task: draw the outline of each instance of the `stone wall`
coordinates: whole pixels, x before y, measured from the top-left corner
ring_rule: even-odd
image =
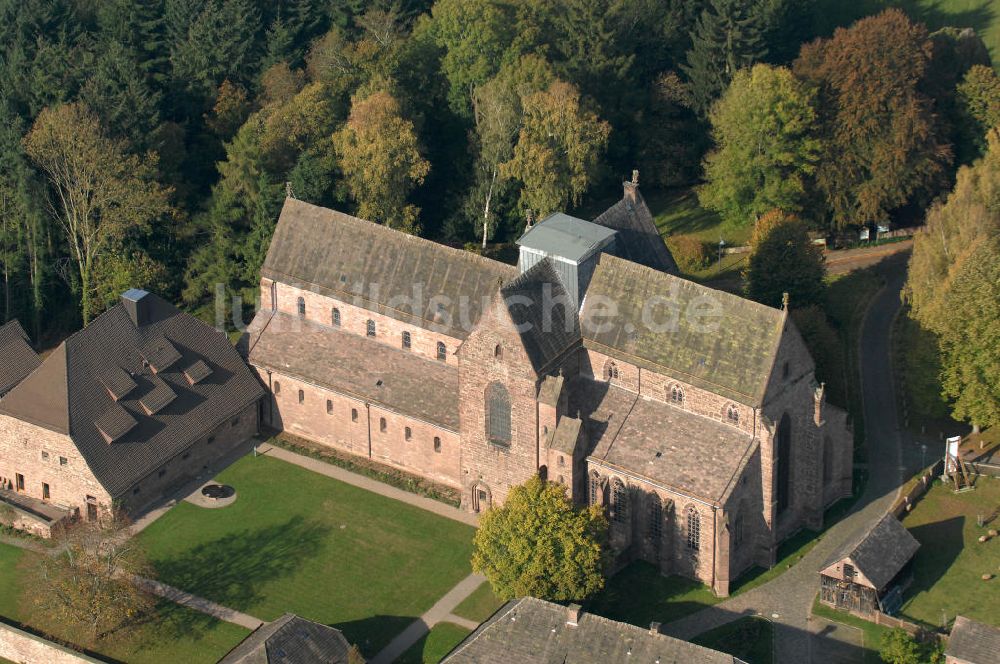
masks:
[[[101,660],[82,654],[33,634],[4,623],[0,621],[0,659],[23,664],[100,664]]]
[[[372,340],[397,348],[402,348],[402,332],[410,332],[411,352],[437,361],[437,343],[444,343],[446,350],[446,363],[453,365],[458,365],[456,351],[461,343],[459,339],[371,311],[365,308],[318,294],[305,289],[278,282],[274,287],[276,294],[277,310],[294,316],[298,315],[298,298],[302,297],[305,304],[305,318],[319,324],[332,326],[332,310],[336,307],[340,313],[340,330],[367,337],[367,320],[375,321],[376,336]],[[265,299],[269,302],[270,297],[267,293],[270,289],[265,280],[262,284],[262,304]]]
[[[265,419],[273,427],[354,455],[360,456],[427,477],[448,486],[460,487],[460,446],[458,433],[431,423],[416,419],[349,395],[339,393],[289,375],[255,368],[264,384],[272,393],[270,402],[265,409]],[[385,431],[380,430],[382,418],[386,423]],[[303,391],[303,400],[299,402],[299,390]]]

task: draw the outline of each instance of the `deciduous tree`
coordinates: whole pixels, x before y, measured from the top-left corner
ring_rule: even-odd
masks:
[[[577,206],[583,194],[589,187],[609,138],[610,125],[582,105],[578,90],[569,83],[555,81],[546,90],[530,94],[522,100],[524,119],[512,159],[501,166],[501,173],[522,182],[521,207],[535,211],[540,218],[552,212],[564,209],[571,203]]]
[[[971,133],[977,147],[981,151],[985,151],[987,143],[986,137],[989,130],[1000,128],[1000,77],[992,67],[977,65],[970,68],[958,85],[957,92],[957,102],[959,106],[959,116]]]
[[[761,303],[774,307],[781,306],[784,292],[789,294],[790,307],[803,307],[822,303],[824,270],[821,251],[811,243],[806,225],[798,218],[778,210],[774,210],[762,216],[755,226],[751,239],[751,251],[745,271],[747,297]]]
[[[415,232],[419,209],[405,201],[414,187],[422,183],[431,165],[421,156],[413,123],[402,116],[400,105],[390,93],[382,91],[363,97],[357,96],[353,99],[350,115],[345,125],[333,135],[333,143],[347,186],[358,205],[358,213],[362,217],[410,232]]]
[[[712,131],[717,147],[705,160],[705,174],[707,184],[698,192],[701,205],[715,210],[732,225],[745,225],[773,208],[799,214],[806,207],[811,177],[821,156],[821,143],[818,138],[814,94],[787,69],[758,64],[751,69],[737,72],[730,86],[710,112]]]
[[[504,600],[527,595],[557,601],[585,599],[604,587],[602,547],[606,536],[607,522],[598,505],[578,511],[567,496],[565,487],[533,477],[524,484],[513,488],[502,506],[489,510],[483,515],[473,541],[472,568],[487,577],[495,593]]]
[[[834,224],[840,227],[887,220],[889,211],[906,203],[914,192],[938,183],[951,156],[949,146],[940,142],[935,134],[932,102],[919,88],[932,49],[924,26],[912,23],[900,9],[889,9],[874,17],[864,18],[847,29],[838,29],[831,38],[804,46],[793,68],[797,75],[820,87],[819,102],[828,157],[818,165],[816,179],[830,209]]]
[[[77,103],[45,109],[38,117],[24,142],[27,154],[46,174],[51,191],[48,203],[49,214],[59,224],[77,270],[82,319],[85,325],[98,311],[94,296],[96,268],[101,256],[119,247],[119,243],[130,235],[147,232],[153,222],[166,217],[172,212],[168,199],[169,192],[155,183],[156,159],[154,154],[139,156],[127,153],[121,142],[107,137],[98,120],[86,107]]]

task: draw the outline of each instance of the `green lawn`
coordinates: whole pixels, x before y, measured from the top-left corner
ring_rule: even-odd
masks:
[[[436,664],[456,646],[469,634],[470,630],[449,622],[443,622],[435,625],[431,631],[395,660],[396,664]]]
[[[862,619],[845,612],[835,610],[820,603],[817,597],[814,601],[812,610],[813,614],[841,624],[860,629],[863,633],[863,642],[864,664],[884,664],[879,654],[882,637],[890,631],[890,629]]]
[[[491,616],[505,603],[493,594],[490,583],[484,582],[453,611],[455,615],[481,623]]]
[[[249,634],[249,630],[213,619],[205,615],[168,602],[158,604],[155,612],[140,624],[131,626],[101,640],[90,648],[99,655],[135,664],[171,664],[175,662],[212,664]],[[16,622],[69,643],[84,643],[84,638],[70,626],[65,625],[34,609],[22,581],[21,569],[30,564],[35,554],[0,543],[0,617]]]
[[[693,639],[693,643],[732,655],[750,664],[772,664],[773,650],[773,625],[769,620],[753,616],[749,616],[706,632]]]
[[[1000,516],[984,528],[977,526],[977,515],[995,515],[1000,509],[1000,480],[980,476],[974,490],[957,494],[947,485],[937,481],[902,522],[921,543],[914,562],[914,580],[907,592],[902,612],[906,618],[933,626],[941,626],[944,618],[949,624],[958,613],[1000,627],[1000,579],[995,578],[1000,572],[1000,537],[981,544],[976,540],[989,529],[1000,527]],[[989,581],[980,580],[983,573],[996,575]]]
[[[925,23],[931,31],[947,26],[952,26],[961,28],[970,27],[975,29],[977,33],[984,41],[989,49],[995,67],[1000,65],[1000,8],[994,0],[897,0],[892,3],[900,6],[911,16]]]
[[[239,495],[234,505],[221,509],[204,509],[182,502],[141,534],[160,580],[265,620],[273,620],[287,611],[339,628],[370,657],[470,572],[472,528],[405,504],[359,489],[273,458],[247,456],[228,468],[218,479],[235,487]]]
[[[679,576],[663,576],[657,567],[645,561],[635,561],[607,580],[605,589],[589,601],[587,609],[591,613],[646,628],[653,622],[667,623],[717,603],[722,599],[715,596],[708,587],[698,582]]]

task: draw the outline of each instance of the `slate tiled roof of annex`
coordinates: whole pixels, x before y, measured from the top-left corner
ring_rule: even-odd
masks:
[[[217,664],[348,664],[350,645],[339,630],[287,613],[281,617],[258,628],[220,660]]]
[[[659,271],[675,274],[679,272],[676,262],[656,227],[649,208],[635,186],[635,203],[626,196],[595,219],[593,222],[618,232],[618,253],[624,258]],[[626,187],[632,186],[627,182]]]
[[[138,327],[120,302],[61,344],[35,371],[0,402],[0,412],[69,435],[99,482],[115,497],[225,421],[257,401],[265,392],[224,334],[149,293],[140,300],[145,322]],[[154,375],[143,349],[164,361],[162,340],[167,340],[182,359]],[[200,360],[212,369],[211,376],[192,386],[181,369]],[[106,433],[115,440],[109,444],[97,424],[113,429]],[[110,382],[119,396],[117,402],[105,382]],[[151,415],[145,406],[156,406]]]
[[[39,366],[42,361],[29,345],[27,336],[17,320],[12,320],[0,327],[0,396],[4,395]]]
[[[401,413],[457,431],[459,426],[458,401],[458,368],[440,361],[429,359],[385,344],[375,343],[364,337],[279,312],[260,312],[248,330],[249,360],[256,366],[273,369],[360,399],[377,403]]]
[[[559,278],[548,257],[533,266],[501,289],[501,294],[507,304],[512,321],[519,331],[523,345],[536,371],[540,370],[558,357],[568,348],[580,340],[579,319]]]
[[[602,254],[583,302],[581,328],[585,345],[751,406],[759,406],[763,398],[785,322],[784,312],[725,292],[719,291],[607,254]],[[609,315],[608,301],[618,309],[614,315]]]
[[[1000,656],[1000,628],[982,623],[962,616],[957,616],[949,638],[946,653],[949,658],[954,658],[965,664],[994,664]]]
[[[741,661],[729,655],[635,626],[583,612],[577,619],[575,625],[569,625],[567,607],[530,597],[509,601],[445,657],[441,664],[554,664],[629,664],[658,662],[662,664],[733,664]]]
[[[589,456],[599,463],[639,474],[654,482],[684,494],[720,505],[734,486],[734,482],[757,445],[751,434],[653,399],[631,396],[635,403],[630,409],[620,407],[627,391],[604,382],[580,378],[572,386],[576,401],[570,406],[598,413],[614,413],[604,426],[593,420],[588,424],[588,432],[595,444]]]
[[[857,570],[873,583],[877,590],[883,589],[913,556],[920,544],[891,512],[872,524],[864,524],[829,557],[823,568],[827,567],[849,557]]]
[[[262,269],[263,277],[295,285],[372,310],[408,323],[444,332],[461,339],[466,338],[500,284],[517,277],[517,268],[464,251],[451,248],[342,213],[289,198],[285,202]],[[415,286],[420,290],[414,306]]]

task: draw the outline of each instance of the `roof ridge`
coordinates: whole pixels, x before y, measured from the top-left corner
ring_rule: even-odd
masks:
[[[552,264],[552,260],[549,256],[545,256],[539,261],[507,283],[502,285],[500,290],[505,293],[530,283],[535,277],[537,272],[548,271],[562,287],[562,283]]]

